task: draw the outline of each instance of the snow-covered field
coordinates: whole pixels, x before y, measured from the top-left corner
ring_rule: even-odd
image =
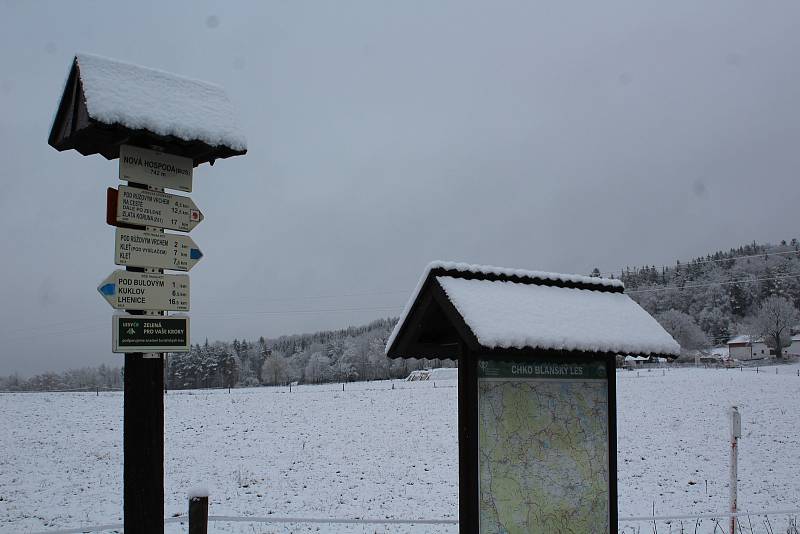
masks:
[[[211,491],[211,515],[245,516],[367,518],[457,518],[456,382],[395,382],[348,384],[344,393],[339,385],[299,386],[290,393],[284,388],[170,392],[166,398],[166,516],[187,513],[186,493],[194,486],[205,486]],[[685,515],[725,511],[728,503],[728,407],[736,403],[742,412],[743,437],[740,443],[740,510],[800,509],[800,366],[781,366],[754,370],[680,369],[618,372],[619,516],[662,515]],[[0,394],[0,533],[25,533],[120,522],[122,510],[122,393]],[[332,531],[330,526],[212,523],[211,532],[257,532]],[[457,528],[438,525],[410,529],[391,525],[353,527],[346,532],[455,532]],[[168,532],[185,532],[185,525],[173,524]]]

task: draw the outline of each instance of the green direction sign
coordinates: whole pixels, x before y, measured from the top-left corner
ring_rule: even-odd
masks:
[[[189,317],[163,316],[115,315],[113,319],[113,343],[112,352],[117,353],[144,352],[189,352]]]
[[[512,361],[498,361],[481,359],[478,365],[478,378],[530,379],[570,379],[574,380],[603,379],[608,378],[604,361],[588,361],[570,362],[565,360],[553,361],[532,360]]]

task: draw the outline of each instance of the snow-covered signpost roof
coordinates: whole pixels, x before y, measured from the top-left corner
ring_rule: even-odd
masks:
[[[459,476],[459,533],[514,531],[527,532],[615,532],[617,516],[615,355],[619,354],[677,355],[680,347],[655,320],[624,293],[624,286],[617,280],[435,261],[428,266],[385,347],[391,358],[449,358],[458,360]]]
[[[439,261],[429,264],[387,343],[386,352],[390,358],[459,358],[461,342],[471,350],[540,352],[642,354],[673,356],[679,353],[679,346],[657,321],[624,293],[624,285],[618,280]]]
[[[59,150],[74,149],[84,155],[101,154],[108,159],[118,158],[121,144],[156,148],[164,152],[193,159],[194,165],[247,153],[246,138],[239,129],[232,104],[224,90],[216,85],[157,70],[89,54],[78,54],[73,61],[48,140],[49,144]]]

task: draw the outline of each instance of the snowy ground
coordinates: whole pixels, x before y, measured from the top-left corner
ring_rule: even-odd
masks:
[[[186,514],[186,492],[198,484],[211,490],[211,515],[296,517],[377,518],[457,518],[456,382],[403,382],[377,382],[347,385],[344,393],[338,385],[266,388],[219,391],[170,392],[166,399],[166,516]],[[740,443],[740,510],[800,509],[799,366],[779,366],[760,370],[674,369],[618,372],[619,517],[655,515],[685,515],[725,511],[728,497],[728,407],[734,403],[741,408],[744,435]],[[121,434],[122,398],[121,393],[73,393],[33,394],[0,394],[0,533],[34,532],[121,522],[122,466]],[[423,527],[371,526],[284,525],[212,523],[211,532],[456,532],[457,528],[440,525]],[[653,524],[620,524],[620,529],[637,527],[651,533]],[[167,531],[184,533],[187,527],[174,524]],[[784,533],[788,517],[771,519],[780,523]]]

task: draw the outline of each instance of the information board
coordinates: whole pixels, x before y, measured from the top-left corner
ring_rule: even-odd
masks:
[[[566,533],[611,533],[610,517],[608,379],[605,361],[567,363],[561,361],[501,361],[478,359],[478,457],[479,533],[517,532],[559,534]]]
[[[128,315],[114,315],[113,320],[113,333],[112,352],[116,353],[137,352],[189,352],[189,317]]]

